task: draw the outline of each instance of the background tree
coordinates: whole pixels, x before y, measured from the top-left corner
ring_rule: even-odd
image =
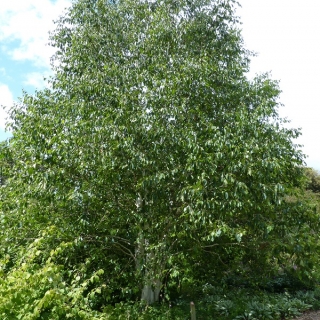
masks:
[[[320,177],[319,173],[315,170],[311,168],[307,168],[306,167],[305,172],[307,179],[306,189],[309,190],[310,190],[314,193],[320,193]]]
[[[70,281],[70,274],[79,274],[81,264],[86,263],[86,277],[100,269],[105,270],[105,299],[115,301],[138,296],[149,304],[158,300],[163,279],[177,277],[202,278],[204,269],[207,276],[223,275],[237,265],[250,272],[263,262],[267,265],[275,258],[288,255],[302,258],[317,237],[311,232],[318,224],[316,215],[307,208],[294,206],[284,198],[303,183],[303,155],[291,140],[300,134],[298,130],[284,128],[278,110],[279,85],[265,74],[251,81],[247,79],[250,53],[244,48],[234,11],[236,2],[231,0],[162,1],[154,2],[125,0],[114,3],[97,0],[78,0],[58,23],[56,31],[51,36],[52,45],[57,49],[49,88],[38,92],[33,96],[24,93],[21,106],[14,107],[11,114],[14,135],[8,148],[15,164],[7,185],[1,192],[2,215],[6,217],[1,233],[8,250],[26,245],[47,227],[53,225],[59,230],[57,238],[45,243],[43,250],[48,253],[64,242],[73,244],[68,254],[61,256],[57,263],[65,264],[65,281]],[[299,235],[307,231],[310,235],[301,246],[301,253],[294,249]]]

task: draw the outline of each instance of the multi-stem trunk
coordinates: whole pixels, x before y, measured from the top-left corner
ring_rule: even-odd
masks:
[[[163,257],[164,256],[162,251],[161,246],[154,246],[151,248],[148,237],[144,236],[148,233],[150,227],[148,223],[143,223],[140,230],[141,230],[138,236],[136,247],[136,264],[137,272],[142,278],[142,282],[141,300],[149,304],[159,301],[160,293],[162,285],[162,281],[161,281],[164,270],[164,265],[165,265]],[[138,194],[136,202],[137,210],[141,213],[143,209],[143,200],[140,194]]]
[[[137,246],[136,253],[137,267],[137,271],[141,274],[143,283],[141,295],[141,300],[146,302],[148,304],[152,304],[159,301],[160,293],[162,285],[161,276],[162,272],[163,272],[161,263],[156,263],[156,253],[153,248],[151,251],[147,252],[146,248],[148,245],[148,241],[141,235],[140,235]]]
[[[161,276],[163,272],[163,268],[162,264],[157,257],[157,252],[154,251],[156,249],[146,250],[149,244],[148,242],[141,233],[137,243],[136,252],[136,263],[137,271],[141,274],[143,283],[142,284],[141,300],[146,302],[147,304],[151,304],[159,301],[160,293],[162,286]]]

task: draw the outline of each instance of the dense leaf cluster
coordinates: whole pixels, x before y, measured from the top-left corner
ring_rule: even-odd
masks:
[[[303,155],[292,141],[300,134],[298,130],[286,128],[278,114],[279,86],[267,74],[248,80],[250,53],[245,49],[234,13],[235,1],[217,0],[110,1],[94,0],[78,0],[57,23],[57,28],[50,38],[57,51],[53,63],[54,76],[49,80],[49,88],[32,95],[25,94],[11,112],[13,136],[9,143],[1,145],[0,158],[6,182],[1,178],[0,235],[3,277],[0,284],[4,305],[26,306],[23,312],[31,319],[99,318],[99,314],[107,305],[141,298],[150,304],[170,292],[178,293],[182,284],[226,279],[232,276],[265,275],[287,270],[307,279],[312,278],[317,256],[319,217],[308,201],[297,196],[304,184]],[[8,309],[1,309],[2,315],[10,315]],[[49,236],[42,234],[50,229]]]

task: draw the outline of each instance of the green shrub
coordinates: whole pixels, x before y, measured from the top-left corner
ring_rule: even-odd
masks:
[[[68,278],[63,266],[55,263],[58,256],[71,247],[74,243],[62,243],[52,251],[47,259],[42,263],[38,262],[43,259],[43,252],[41,249],[43,243],[55,235],[55,228],[48,228],[40,237],[32,242],[27,249],[21,249],[20,254],[14,266],[8,272],[4,272],[6,264],[10,258],[6,256],[0,262],[1,267],[0,290],[0,319],[12,319],[36,320],[41,319],[55,320],[68,318],[89,320],[102,319],[101,315],[91,309],[90,305],[97,295],[101,294],[105,285],[99,283],[99,277],[103,274],[103,270],[99,270],[93,273],[89,276],[84,276],[86,267],[84,264],[81,269],[70,271]],[[96,284],[92,290],[88,290],[91,284]]]

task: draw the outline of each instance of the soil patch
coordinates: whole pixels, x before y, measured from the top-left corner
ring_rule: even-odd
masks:
[[[305,313],[297,318],[294,319],[299,320],[320,320],[320,310],[316,311],[309,311]]]

